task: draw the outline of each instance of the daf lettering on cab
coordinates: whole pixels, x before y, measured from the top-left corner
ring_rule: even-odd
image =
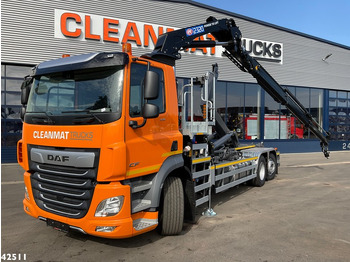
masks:
[[[205,216],[212,216],[216,214],[211,207],[211,196],[246,182],[258,187],[275,178],[279,164],[279,152],[274,148],[266,148],[261,145],[241,145],[236,133],[230,130],[216,110],[215,89],[218,76],[218,65],[213,65],[209,71],[200,76],[193,76],[189,84],[179,87],[179,100],[174,67],[176,60],[181,58],[180,50],[189,49],[223,47],[225,56],[238,68],[252,75],[268,94],[288,108],[300,122],[319,138],[322,152],[328,157],[328,133],[322,129],[298,100],[286,89],[279,85],[243,46],[241,33],[233,19],[216,19],[210,16],[205,23],[176,30],[159,36],[153,51],[140,57],[133,56],[130,43],[123,45],[123,52],[104,52],[79,55],[43,62],[37,65],[30,76],[26,77],[21,87],[23,138],[18,142],[17,155],[18,161],[24,170],[25,193],[23,202],[24,210],[28,215],[46,222],[50,226],[62,231],[76,230],[83,233],[106,238],[127,238],[158,228],[162,235],[175,235],[181,233],[184,220],[195,222],[197,207],[206,205]],[[259,52],[278,54],[278,48],[256,42],[254,48]],[[80,17],[67,15],[66,19],[73,19],[78,25]],[[201,114],[195,114],[194,106],[199,104]],[[211,34],[213,38],[203,39],[206,34]],[[200,96],[196,95],[195,88],[200,89]],[[78,30],[70,32],[78,35]]]
[[[47,160],[62,162],[69,161],[69,156],[65,156],[53,155],[48,155],[47,158]]]

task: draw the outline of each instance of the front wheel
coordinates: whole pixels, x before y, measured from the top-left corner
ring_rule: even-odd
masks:
[[[258,176],[254,178],[253,181],[252,180],[254,186],[261,187],[265,184],[266,177],[267,173],[266,162],[265,158],[262,156],[261,156],[258,163],[257,175]]]
[[[266,179],[267,181],[272,180],[275,178],[277,171],[277,162],[276,157],[275,155],[270,153],[269,156],[269,158],[267,166],[267,175]]]
[[[177,235],[181,233],[183,227],[184,215],[184,194],[182,182],[180,178],[176,177],[168,177],[164,183],[163,196],[161,205],[160,226],[160,233],[163,235]]]

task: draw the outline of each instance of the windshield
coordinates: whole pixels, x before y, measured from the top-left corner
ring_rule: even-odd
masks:
[[[123,70],[124,66],[109,67],[63,72],[39,76],[35,77],[27,105],[26,113],[44,113],[48,115],[55,115],[72,114],[81,112],[100,113],[106,113],[110,112],[114,113],[121,114],[123,79]]]

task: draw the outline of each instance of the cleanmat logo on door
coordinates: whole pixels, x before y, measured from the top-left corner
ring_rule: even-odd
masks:
[[[92,141],[93,137],[93,132],[85,132],[67,131],[33,131],[33,138],[38,139],[49,139],[68,140],[85,140]]]
[[[173,27],[140,22],[112,17],[107,17],[103,16],[65,10],[55,9],[55,22],[54,26],[55,32],[55,38],[67,39],[74,39],[82,41],[112,42],[120,45],[124,43],[130,43],[135,47],[149,49],[153,49],[159,35],[178,29]],[[243,38],[243,44],[250,55],[264,61],[273,62],[283,64],[283,44],[275,42]],[[193,53],[197,55],[204,55],[209,56],[222,57],[223,48],[220,46],[208,48],[191,48],[185,51],[188,53]],[[210,33],[199,37],[200,40],[216,40]]]

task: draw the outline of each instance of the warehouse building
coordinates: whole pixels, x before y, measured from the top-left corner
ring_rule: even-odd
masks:
[[[6,1],[2,2],[1,106],[2,127],[1,134],[2,162],[16,162],[16,143],[21,137],[22,123],[20,117],[20,87],[24,76],[30,74],[32,67],[43,61],[58,58],[65,54],[74,55],[99,51],[121,51],[121,44],[127,42],[132,43],[134,55],[142,55],[151,51],[158,36],[164,32],[204,23],[209,16],[219,18],[234,18],[244,37],[243,43],[247,51],[258,60],[281,85],[288,88],[303,104],[324,129],[331,132],[330,150],[350,150],[350,47],[301,33],[189,0],[160,1],[156,0],[91,1],[57,0],[53,1],[38,0],[34,1]],[[245,143],[262,142],[266,145],[277,147],[283,152],[307,152],[320,150],[318,139],[296,120],[285,107],[278,104],[258,85],[253,77],[240,71],[223,55],[221,47],[189,49],[182,53],[182,59],[177,61],[176,70],[179,86],[188,83],[190,77],[201,76],[216,62],[219,66],[219,80],[216,92],[217,108],[230,129],[234,130]],[[214,39],[210,34],[202,39]]]

